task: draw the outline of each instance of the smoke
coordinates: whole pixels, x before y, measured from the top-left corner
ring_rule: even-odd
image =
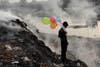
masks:
[[[88,1],[90,0],[70,0],[70,4],[69,2],[68,6],[65,6],[68,8],[65,8],[66,14],[67,12],[70,16],[70,18],[73,24],[82,23],[80,24],[85,24],[91,26],[96,23],[97,19],[97,12],[96,14],[97,7],[93,4],[95,3]],[[88,39],[81,41],[76,44],[78,45],[72,46],[74,45],[70,45],[71,49],[73,46],[72,52],[73,50],[75,54],[76,52],[76,57],[82,60],[86,63],[87,63],[89,67],[96,67],[95,60],[99,57],[96,55],[96,51],[97,47],[96,49],[94,44],[92,44],[88,43]],[[89,47],[90,45],[90,49]],[[74,48],[75,47],[77,48]]]
[[[13,30],[13,29],[17,29],[17,30],[22,28],[18,25],[12,22],[11,21],[11,20],[20,19],[21,21],[21,18],[20,18],[8,11],[8,12],[0,10],[0,26],[3,26],[9,28]]]
[[[35,33],[36,29],[34,28],[34,24],[39,23],[39,24],[41,23],[40,18],[43,16],[59,16],[62,20],[62,21],[66,20],[70,23],[71,22],[74,24],[80,23],[85,24],[91,25],[96,22],[93,21],[96,20],[97,16],[97,13],[95,12],[96,8],[93,3],[88,1],[89,0],[70,0],[70,4],[69,2],[65,9],[65,11],[60,8],[58,4],[60,0],[48,0],[47,2],[43,2],[35,3],[37,2],[33,3],[33,2],[27,5],[26,3],[24,6],[21,6],[21,4],[10,4],[7,6],[4,7],[6,8],[2,8],[0,9],[6,10],[10,10],[11,12],[24,19],[28,25],[28,27],[31,31],[37,35],[36,31]],[[69,51],[70,50],[75,53],[76,57],[82,60],[90,66],[88,67],[96,67],[95,62],[96,58],[97,58],[96,52],[97,48],[96,50],[95,45],[91,44],[88,44],[88,40],[86,39],[85,41],[83,40],[79,42],[80,39],[76,41],[77,46],[76,44],[75,46],[75,41],[74,39],[70,39],[73,41],[71,41],[69,47],[70,47]],[[58,48],[57,50],[58,54],[60,52],[59,49],[60,47],[59,46],[54,48],[53,47],[50,43],[50,41],[51,43],[53,39],[50,38],[53,36],[49,35],[50,36],[46,35],[45,34],[46,40],[45,38],[45,43],[52,49],[56,51],[55,49]],[[55,38],[54,41],[56,41],[55,35],[54,37]],[[90,48],[86,47],[88,46],[92,47]],[[48,28],[46,28],[47,30],[48,33]],[[8,7],[11,6],[13,7]],[[70,22],[68,21],[71,20]],[[37,27],[40,28],[42,27]],[[65,0],[61,0],[63,1]],[[64,4],[66,4],[65,2]]]
[[[11,13],[12,12],[6,11],[2,11],[1,9],[0,14],[1,17],[0,20],[4,20],[7,21],[13,19],[20,18],[16,16]]]
[[[89,67],[96,67],[96,65],[95,61],[96,61],[98,57],[96,51],[97,53],[96,49],[98,49],[94,46],[96,46],[95,43],[91,43],[91,41],[87,38],[88,39],[80,38],[75,38],[77,39],[73,42],[72,40],[70,43],[69,47],[73,48],[68,50],[74,51],[76,58],[80,59],[86,63]],[[73,45],[73,43],[74,43],[74,44]]]
[[[67,7],[66,9],[65,7],[66,12],[70,15],[71,21],[76,24],[77,23],[81,23],[86,24],[91,26],[91,25],[96,23],[97,19],[97,12],[96,14],[97,7],[93,4],[95,3],[88,1],[90,0],[70,0],[70,2]]]

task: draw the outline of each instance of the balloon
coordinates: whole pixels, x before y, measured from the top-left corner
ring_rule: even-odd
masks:
[[[61,19],[59,17],[55,17],[56,21],[57,22],[61,22]]]
[[[50,20],[53,24],[55,22],[55,18],[54,17],[50,17]]]
[[[53,23],[50,25],[51,29],[55,29],[57,25],[56,23]]]
[[[50,24],[51,23],[48,17],[43,17],[42,19],[42,23],[45,24]]]

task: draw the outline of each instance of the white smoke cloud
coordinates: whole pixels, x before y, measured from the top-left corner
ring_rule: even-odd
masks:
[[[19,30],[23,29],[20,27],[20,26],[13,22],[10,21],[13,20],[18,19],[22,20],[22,19],[8,11],[4,11],[0,10],[0,26],[4,26],[13,30],[13,29],[16,30],[14,29]]]
[[[93,2],[89,2],[88,0],[70,0],[70,2],[66,9],[66,11],[70,16],[72,23],[78,24],[77,23],[87,24],[91,26],[93,24],[94,24],[97,19],[97,13],[95,12],[97,8],[94,6]],[[71,49],[73,46],[72,52],[73,50],[75,54],[76,52],[76,57],[82,60],[86,63],[87,63],[89,67],[96,67],[95,61],[98,56],[96,54],[96,50],[95,45],[91,44],[92,45],[89,44],[87,39],[84,41],[78,42],[78,44],[74,46],[72,45],[70,45]],[[89,49],[87,46],[91,46],[92,48]],[[75,47],[77,48],[74,48]]]
[[[96,66],[95,62],[98,57],[96,53],[97,52],[96,49],[98,48],[95,48],[95,44],[90,44],[88,41],[88,39],[84,40],[81,40],[81,41],[76,44],[78,45],[74,45],[78,48],[74,48],[74,47],[75,46],[71,45],[73,47],[72,51],[75,50],[74,52],[76,53],[76,57],[79,59],[80,59],[86,63],[89,67],[96,67]]]
[[[66,12],[68,12],[71,18],[72,22],[76,24],[77,23],[82,23],[85,24],[83,23],[90,25],[94,23],[95,23],[95,22],[97,19],[97,15],[96,11],[97,7],[95,6],[93,2],[89,2],[88,0],[70,0],[70,4],[69,2],[68,8],[66,8]]]

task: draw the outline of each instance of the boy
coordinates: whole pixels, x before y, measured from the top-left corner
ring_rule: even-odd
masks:
[[[62,62],[65,62],[66,60],[66,54],[68,43],[66,35],[68,33],[65,31],[65,27],[66,29],[68,27],[68,23],[66,22],[67,21],[63,22],[63,27],[59,30],[58,37],[60,38],[61,42],[61,58]]]

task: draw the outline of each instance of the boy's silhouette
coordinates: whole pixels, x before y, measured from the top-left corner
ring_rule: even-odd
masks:
[[[66,21],[64,22],[63,23],[63,27],[59,30],[58,37],[60,38],[61,42],[61,58],[62,62],[65,62],[66,58],[66,54],[68,43],[66,35],[67,33],[64,28],[67,28],[68,27],[68,23]]]

